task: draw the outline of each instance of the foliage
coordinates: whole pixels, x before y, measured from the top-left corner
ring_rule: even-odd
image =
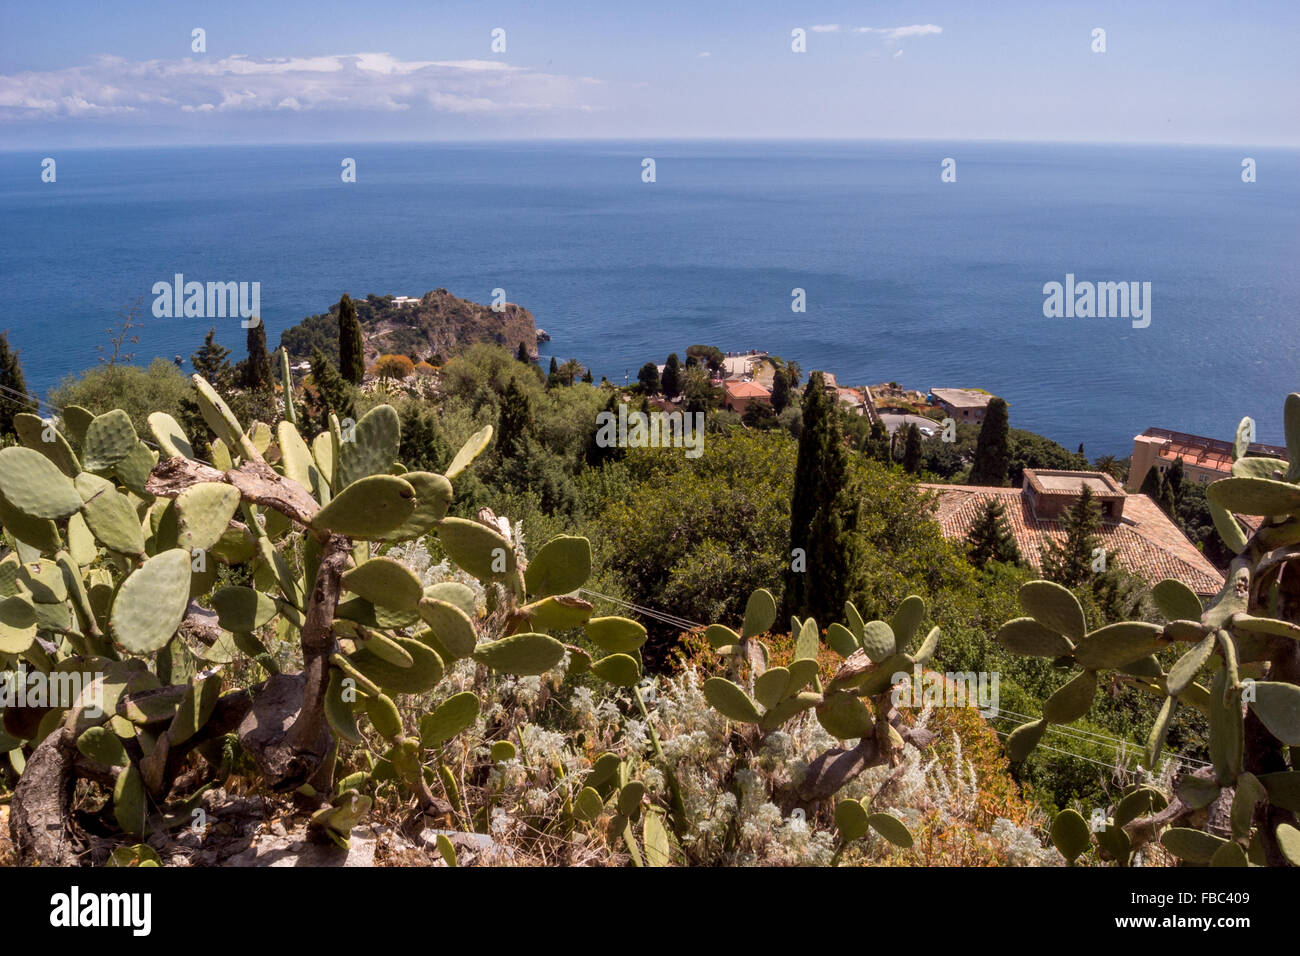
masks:
[[[15,415],[25,411],[30,411],[33,403],[30,402],[18,352],[11,349],[6,332],[0,332],[0,435],[10,435],[14,434],[13,421]]]
[[[1008,525],[1003,502],[991,496],[984,504],[980,514],[972,526],[968,536],[968,559],[976,566],[982,568],[991,561],[1019,563],[1022,559],[1014,537]]]
[[[338,305],[338,338],[339,372],[344,380],[354,385],[360,385],[363,379],[365,370],[363,335],[356,308],[350,296],[344,293]]]
[[[1008,408],[1005,400],[995,397],[989,401],[982,421],[969,480],[971,484],[997,486],[1005,484],[1010,463]]]

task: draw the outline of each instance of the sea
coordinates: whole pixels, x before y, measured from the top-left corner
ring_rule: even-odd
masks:
[[[219,341],[243,355],[245,334],[237,319],[155,317],[154,284],[171,280],[257,282],[269,338],[348,293],[418,296],[439,286],[471,300],[519,302],[551,336],[541,361],[574,358],[617,383],[695,343],[732,351],[759,349],[836,375],[840,383],[982,388],[1008,400],[1012,423],[1096,456],[1129,454],[1134,436],[1150,426],[1230,439],[1243,415],[1256,419],[1258,441],[1282,443],[1282,401],[1300,382],[1300,152],[1265,148],[896,141],[538,141],[516,143],[270,145],[0,152],[0,326],[20,353],[29,385],[40,394],[101,359],[123,312],[138,302],[133,362],[190,357],[214,323]],[[1135,283],[1145,315],[1097,316],[1044,308],[1051,283]],[[47,158],[54,160],[54,182],[42,181]]]

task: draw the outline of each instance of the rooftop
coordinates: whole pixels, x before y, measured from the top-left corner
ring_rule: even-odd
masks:
[[[1117,481],[1107,473],[1055,470],[1037,470],[1025,468],[1024,473],[1026,481],[1037,494],[1057,494],[1078,497],[1086,486],[1095,497],[1104,498],[1124,498],[1125,493]]]
[[[936,388],[931,388],[931,394],[939,401],[956,408],[983,408],[995,397],[989,393],[972,389],[950,388]]]
[[[767,398],[771,396],[769,390],[753,382],[735,381],[727,381],[724,386],[729,396],[736,398]]]
[[[1100,545],[1122,567],[1137,574],[1152,585],[1166,578],[1176,578],[1201,596],[1214,595],[1223,587],[1224,577],[1181,532],[1149,497],[1139,494],[1126,496],[1122,521],[1103,523],[1097,535]],[[1050,541],[1064,541],[1065,533],[1061,521],[1040,519],[1033,512],[1029,501],[1021,489],[962,485],[927,484],[922,487],[937,494],[934,516],[947,538],[964,539],[979,516],[986,500],[997,499],[1004,504],[1007,524],[1024,559],[1039,568]]]
[[[1233,443],[1227,441],[1189,434],[1156,427],[1151,427],[1135,438],[1135,442],[1144,440],[1160,445],[1157,453],[1160,458],[1170,462],[1180,458],[1185,465],[1191,465],[1224,473],[1230,473],[1233,460]],[[1248,455],[1260,457],[1274,457],[1287,460],[1287,451],[1285,447],[1253,443],[1248,447]]]

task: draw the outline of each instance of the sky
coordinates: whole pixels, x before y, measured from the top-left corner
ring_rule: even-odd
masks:
[[[700,0],[496,3],[472,0],[359,3],[226,0],[222,3],[69,0],[53,5],[0,0],[0,150],[58,147],[436,140],[826,138],[1185,143],[1300,147],[1300,2],[1019,2],[795,2]],[[204,31],[202,52],[193,50],[195,29]],[[795,30],[803,31],[805,51],[795,52]]]

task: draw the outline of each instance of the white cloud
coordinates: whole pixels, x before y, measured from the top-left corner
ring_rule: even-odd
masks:
[[[856,28],[854,32],[877,34],[882,35],[887,41],[895,42],[904,39],[942,34],[942,27],[932,24],[917,24],[913,25],[892,28],[860,27]]]
[[[832,33],[839,32],[842,27],[838,24],[821,24],[811,26],[811,31],[818,33]]]
[[[700,58],[707,58],[711,57],[711,52],[707,51],[703,51],[696,55]]]
[[[387,112],[424,108],[455,113],[518,112],[585,108],[577,93],[593,79],[547,74],[493,60],[408,61],[380,52],[305,57],[263,58],[234,55],[218,59],[199,59],[131,61],[115,56],[95,56],[88,65],[57,70],[0,75],[0,120],[98,115],[139,114],[155,118],[172,110],[183,113],[340,110]]]

